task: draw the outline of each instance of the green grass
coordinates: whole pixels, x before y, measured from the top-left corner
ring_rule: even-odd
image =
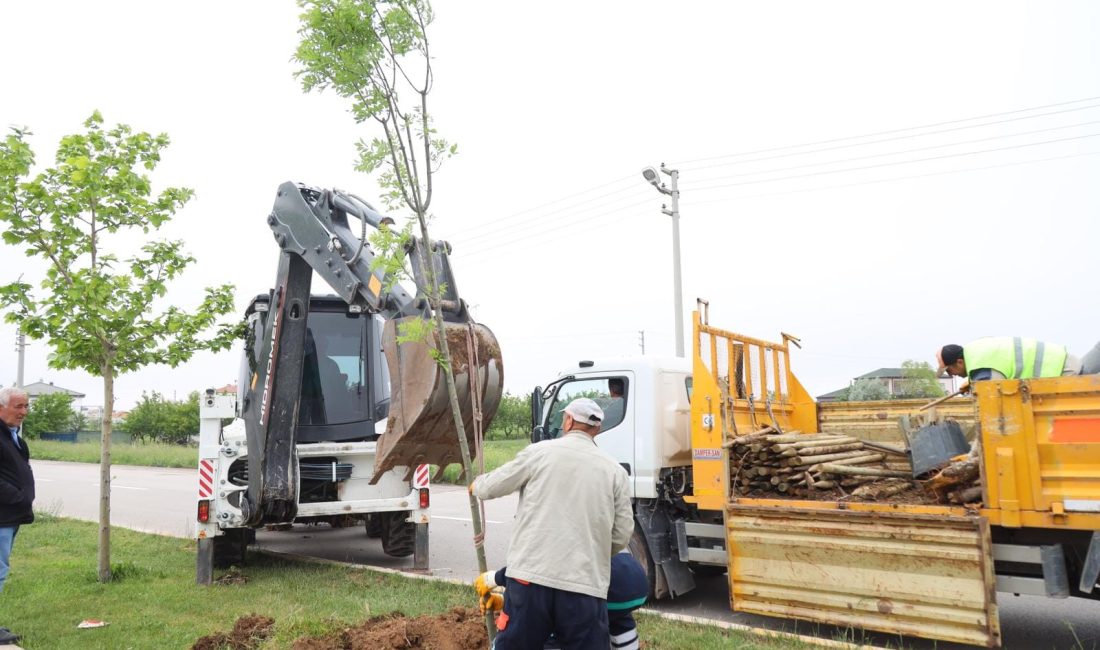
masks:
[[[197,449],[188,447],[155,443],[142,444],[116,444],[111,446],[112,464],[162,467],[193,468],[197,466]],[[37,460],[50,460],[74,462],[99,463],[100,443],[68,443],[52,441],[34,440],[30,442],[32,450],[32,457]],[[511,459],[530,442],[524,440],[491,440],[484,443],[486,471],[493,470]],[[441,482],[456,484],[460,466],[452,465],[446,471]]]
[[[198,454],[197,448],[157,443],[139,444],[112,444],[111,448],[112,464],[162,467],[197,468]],[[32,459],[93,463],[99,463],[101,446],[99,442],[78,443],[69,443],[54,441],[30,440]]]
[[[455,606],[475,606],[473,589],[447,583],[419,580],[361,569],[295,562],[253,554],[243,573],[250,579],[244,584],[201,587],[194,584],[194,541],[112,529],[112,557],[116,581],[105,585],[95,581],[96,524],[40,515],[37,523],[21,528],[12,558],[13,568],[0,599],[0,623],[23,635],[26,649],[187,648],[200,636],[230,629],[237,617],[254,613],[275,618],[275,636],[263,648],[286,648],[300,636],[330,633],[369,617],[397,611],[410,616],[443,613]],[[801,644],[642,616],[639,620],[640,633],[650,649],[800,648]],[[81,630],[75,626],[88,617],[109,622],[105,628]]]
[[[485,470],[487,472],[497,468],[514,458],[518,452],[529,444],[527,439],[519,440],[488,440],[484,442]],[[439,482],[457,484],[460,471],[460,465],[450,465]],[[436,469],[433,465],[433,477]]]

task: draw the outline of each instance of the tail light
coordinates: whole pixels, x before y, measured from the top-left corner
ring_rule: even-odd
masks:
[[[427,509],[430,503],[429,488],[419,488],[419,509]]]
[[[198,500],[197,519],[199,523],[207,523],[210,518],[210,500]]]

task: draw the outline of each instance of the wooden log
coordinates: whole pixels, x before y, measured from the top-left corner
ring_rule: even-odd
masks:
[[[886,456],[880,453],[867,453],[847,459],[831,461],[832,464],[845,465],[860,465],[870,463],[881,462]],[[821,464],[816,464],[809,467],[810,471],[821,471]]]
[[[862,450],[864,445],[858,441],[854,443],[850,443],[802,448],[788,451],[794,451],[794,454],[788,454],[791,456],[816,456]],[[790,452],[783,452],[784,455]]]
[[[864,446],[886,453],[908,457],[908,451],[901,447],[881,442],[864,440],[863,442]]]
[[[843,487],[855,487],[877,479],[874,477],[850,477],[839,480],[839,485]]]
[[[837,486],[836,481],[828,480],[818,480],[813,483],[812,487],[816,489],[831,489]]]
[[[893,470],[856,466],[840,465],[829,463],[824,463],[821,468],[822,473],[837,474],[847,476],[891,477],[903,478],[912,477],[909,473]]]
[[[979,461],[970,459],[950,464],[922,485],[926,491],[940,499],[954,486],[962,484],[968,484],[977,479],[980,473]]]
[[[787,459],[788,466],[809,466],[821,463],[827,463],[836,460],[842,460],[854,458],[867,454],[861,450],[850,451],[828,454],[808,456],[798,456]]]
[[[782,452],[791,449],[801,449],[811,447],[826,446],[840,444],[848,444],[862,441],[856,438],[849,436],[837,436],[835,437],[820,439],[813,439],[805,441],[798,441],[790,443],[776,443],[771,446],[772,451]]]
[[[851,494],[854,497],[872,500],[881,500],[900,493],[910,488],[914,485],[910,480],[892,480],[885,481],[879,481],[866,484],[854,490]]]

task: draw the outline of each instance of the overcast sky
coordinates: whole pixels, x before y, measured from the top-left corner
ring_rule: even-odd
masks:
[[[681,227],[686,335],[697,296],[710,300],[712,325],[772,340],[783,330],[803,338],[791,366],[814,395],[842,387],[859,374],[912,359],[932,361],[937,346],[992,334],[1027,335],[1065,344],[1080,355],[1100,339],[1100,302],[1096,301],[1100,232],[1100,4],[1093,2],[504,2],[439,0],[430,33],[438,82],[430,101],[439,131],[461,151],[437,176],[434,236],[452,241],[458,289],[502,344],[507,390],[522,394],[582,359],[639,354],[643,330],[646,355],[673,355],[671,223],[660,211],[664,198],[642,180],[640,169],[663,162],[681,171]],[[0,2],[0,52],[4,73],[0,126],[29,125],[40,164],[52,163],[57,142],[98,108],[107,121],[172,136],[154,184],[191,186],[197,195],[162,234],[184,240],[197,261],[169,294],[174,305],[197,305],[203,286],[234,282],[239,309],[273,282],[278,250],[264,221],[279,183],[290,179],[377,196],[373,180],[353,171],[354,140],[374,133],[354,124],[342,99],[302,92],[292,75],[298,10],[294,2],[61,2]],[[128,409],[149,389],[171,397],[235,381],[236,352],[201,355],[177,370],[155,367],[118,378],[116,409]],[[26,353],[26,382],[43,380],[86,393],[85,405],[102,404],[101,381],[84,373],[48,369],[46,343],[33,340]],[[0,325],[0,360],[5,385],[16,379],[15,329]],[[5,247],[0,283],[41,272],[13,248]]]

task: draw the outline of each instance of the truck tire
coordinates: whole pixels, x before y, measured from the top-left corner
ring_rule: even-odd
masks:
[[[219,569],[225,569],[235,565],[242,565],[245,560],[247,547],[254,539],[254,531],[250,529],[231,529],[226,531],[224,535],[213,537],[213,567]]]
[[[370,539],[379,539],[382,535],[382,527],[380,513],[371,513],[366,516],[365,527],[366,536]]]
[[[404,521],[409,515],[409,511],[400,511],[396,512],[386,512],[378,514],[381,524],[381,537],[383,552],[392,557],[406,557],[413,554],[415,549],[416,523]]]
[[[645,573],[647,582],[647,600],[652,601],[656,600],[655,596],[656,590],[656,571],[654,563],[650,554],[644,534],[639,526],[636,524],[633,532],[628,544],[627,549],[634,559],[639,562]]]

